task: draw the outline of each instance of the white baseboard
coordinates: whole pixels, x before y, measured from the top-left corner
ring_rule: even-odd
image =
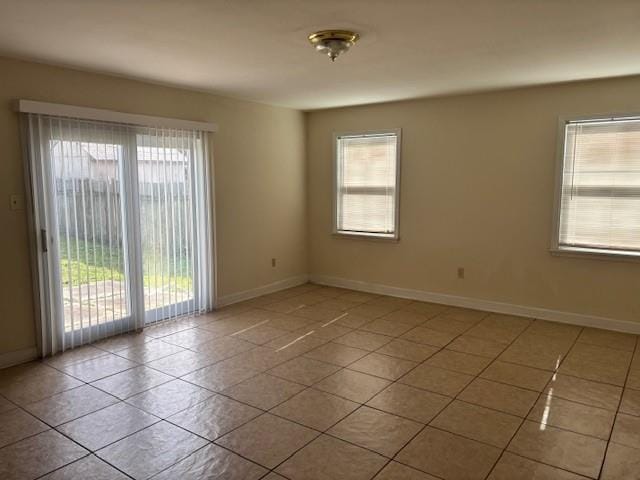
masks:
[[[219,297],[216,307],[220,307],[246,300],[277,291],[307,283],[309,280],[309,276],[304,274],[275,282],[252,289],[232,294]],[[35,347],[4,353],[0,353],[0,369],[27,362],[38,358],[38,351]]]
[[[304,274],[298,276],[292,277],[251,289],[219,297],[216,304],[216,308],[225,306],[271,293],[288,288],[294,287],[309,282],[309,275]]]
[[[634,334],[640,334],[640,323],[582,314],[548,309],[538,307],[518,305],[489,300],[458,296],[412,289],[408,289],[342,278],[319,275],[310,275],[310,281],[318,284],[351,289],[371,293],[387,295],[460,307],[470,308],[485,311],[552,321],[589,327],[599,328]]]
[[[436,303],[453,306],[469,308],[485,311],[546,320],[583,326],[607,329],[627,333],[640,334],[640,323],[582,314],[548,309],[538,307],[518,305],[488,300],[397,287],[329,276],[304,274],[275,282],[248,290],[219,297],[216,307],[221,307],[303,284],[309,281],[323,285],[346,288],[354,290]],[[24,349],[0,354],[0,369],[30,361],[39,357],[36,347]]]
[[[28,348],[10,352],[0,354],[0,369],[12,366],[30,361],[38,358],[38,352],[35,346],[30,348]]]

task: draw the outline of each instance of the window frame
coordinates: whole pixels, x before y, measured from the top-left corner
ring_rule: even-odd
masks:
[[[333,172],[332,225],[332,235],[337,238],[363,239],[368,240],[388,242],[398,242],[400,238],[399,236],[400,214],[400,191],[401,169],[402,128],[392,128],[390,129],[366,130],[338,132],[333,132]],[[396,135],[396,159],[394,213],[394,231],[388,234],[369,232],[351,232],[338,229],[338,212],[339,204],[338,197],[339,193],[338,176],[339,168],[338,139],[344,137],[355,137],[378,136],[381,135]]]
[[[558,119],[556,159],[554,185],[553,219],[553,223],[550,253],[554,255],[581,258],[589,258],[612,261],[623,261],[640,262],[640,247],[637,251],[631,250],[621,250],[575,246],[560,246],[560,224],[564,170],[565,145],[566,137],[566,126],[571,123],[586,122],[609,121],[629,119],[640,119],[640,113],[625,113],[614,113],[560,116]]]

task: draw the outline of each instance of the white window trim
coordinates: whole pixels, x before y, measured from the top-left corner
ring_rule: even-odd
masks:
[[[401,166],[401,149],[402,141],[401,128],[394,129],[385,129],[360,131],[334,132],[333,137],[333,173],[332,226],[332,235],[337,238],[355,239],[359,239],[388,242],[399,242],[400,192]],[[396,160],[395,204],[395,217],[394,232],[390,234],[339,231],[337,227],[337,215],[338,203],[337,199],[338,191],[338,137],[351,136],[384,135],[382,134],[393,134],[397,137]]]
[[[208,132],[214,132],[218,131],[218,125],[213,123],[169,118],[120,112],[108,110],[28,100],[20,99],[15,102],[15,110],[22,113],[31,113],[88,120],[93,120],[120,123],[150,127],[158,127],[191,130],[198,130]]]
[[[595,259],[612,261],[610,260],[640,262],[640,252],[621,250],[580,247],[573,247],[561,246],[559,241],[560,231],[560,216],[565,146],[565,128],[568,123],[583,121],[604,121],[624,119],[640,118],[640,113],[630,113],[616,113],[581,115],[560,116],[558,120],[555,178],[555,186],[553,212],[553,224],[550,253],[554,255],[581,258],[589,257]]]

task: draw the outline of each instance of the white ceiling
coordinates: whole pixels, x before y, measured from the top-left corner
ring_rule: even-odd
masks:
[[[0,0],[0,55],[15,57],[214,92],[219,94],[301,109],[312,109],[386,101],[434,95],[640,73],[640,0]],[[311,31],[328,28],[351,28],[361,33],[361,39],[352,50],[332,64],[328,58],[315,52],[305,38]]]

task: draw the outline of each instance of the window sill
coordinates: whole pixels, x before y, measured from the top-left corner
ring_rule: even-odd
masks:
[[[562,256],[578,258],[589,258],[599,260],[640,263],[640,252],[612,251],[588,248],[572,247],[561,248],[557,247],[551,249],[550,253],[555,256]]]
[[[333,238],[341,239],[362,240],[366,240],[375,242],[392,243],[399,243],[399,237],[394,236],[390,236],[375,234],[355,233],[337,232],[333,232],[332,235]]]

